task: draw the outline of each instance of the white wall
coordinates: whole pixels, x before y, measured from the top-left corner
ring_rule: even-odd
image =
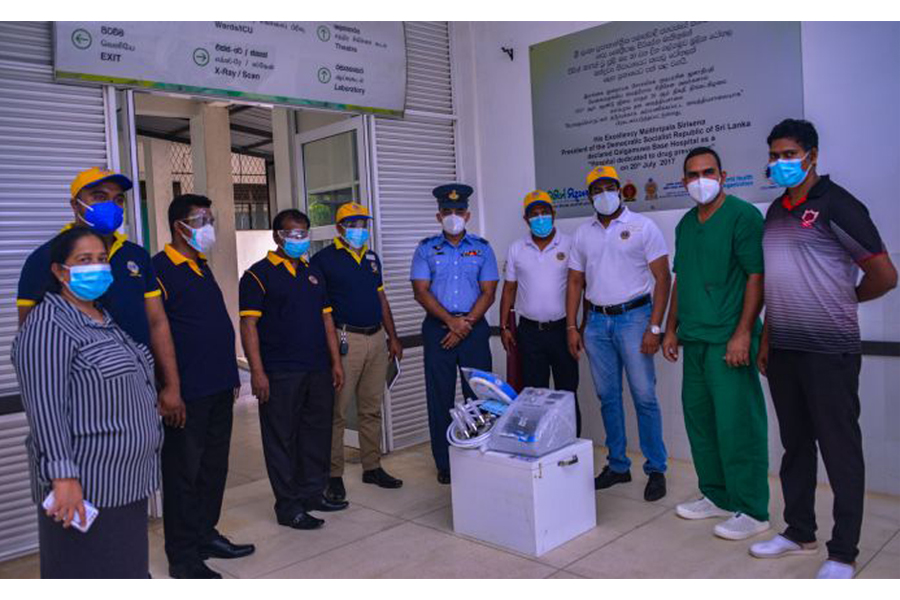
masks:
[[[268,229],[266,230],[244,230],[236,231],[237,255],[237,276],[239,280],[248,268],[260,260],[266,257],[269,250],[276,250],[276,245],[273,239],[272,231]]]
[[[804,23],[802,29],[805,117],[816,125],[820,135],[820,173],[828,174],[867,204],[897,265],[900,261],[900,204],[897,200],[897,175],[900,170],[900,67],[900,23]],[[501,264],[510,241],[526,232],[520,217],[522,197],[535,186],[528,48],[533,44],[590,27],[599,23],[477,22],[454,24],[454,54],[462,179],[476,187],[477,228],[490,240]],[[864,357],[861,382],[862,424],[867,465],[867,488],[900,495],[900,358]],[[658,391],[664,417],[664,433],[671,457],[690,459],[680,400],[681,365],[672,365],[657,357]],[[883,299],[863,305],[860,311],[863,339],[900,341],[900,292],[895,291]],[[581,360],[582,383],[579,390],[587,435],[602,444],[603,428],[587,362]],[[674,227],[684,213],[682,209],[649,214],[661,226],[670,248],[674,248]],[[776,421],[765,384],[769,408],[770,467],[776,473],[781,454]],[[629,447],[638,450],[633,411],[629,408]],[[498,344],[494,345],[495,370],[503,371],[506,358]],[[570,232],[587,219],[561,219],[559,229]],[[515,59],[511,62],[500,46],[514,47]],[[764,143],[761,139],[761,162],[766,159]],[[496,305],[489,318],[497,325]]]

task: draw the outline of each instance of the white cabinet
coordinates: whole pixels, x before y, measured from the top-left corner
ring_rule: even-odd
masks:
[[[534,556],[539,556],[596,526],[593,456],[592,441],[580,439],[574,443],[540,458],[523,457],[491,451],[469,450],[451,447],[452,501],[454,530],[458,533]]]

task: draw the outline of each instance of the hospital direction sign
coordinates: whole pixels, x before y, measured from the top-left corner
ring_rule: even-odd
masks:
[[[259,21],[253,22],[211,21],[207,22],[56,22],[54,29],[54,65],[56,79],[63,81],[103,83],[129,87],[237,98],[279,104],[287,104],[401,116],[404,109],[406,78],[406,51],[402,22],[303,22]]]

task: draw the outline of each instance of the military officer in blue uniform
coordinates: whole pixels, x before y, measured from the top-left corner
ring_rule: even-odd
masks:
[[[489,370],[492,364],[489,343],[490,329],[484,316],[494,301],[499,276],[495,255],[487,241],[466,231],[465,227],[470,218],[467,201],[474,191],[469,185],[454,183],[437,187],[432,191],[438,202],[437,221],[442,224],[443,233],[422,240],[414,253],[410,276],[415,298],[427,312],[422,328],[427,399],[432,450],[438,472],[437,479],[442,484],[450,484],[450,469],[446,431],[451,421],[449,412],[454,402],[456,378],[461,366]],[[463,379],[462,383],[464,395],[472,397],[472,392]]]

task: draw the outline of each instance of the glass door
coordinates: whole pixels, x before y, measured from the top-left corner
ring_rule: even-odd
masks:
[[[310,255],[331,244],[337,233],[335,222],[337,210],[343,204],[354,201],[372,209],[369,201],[366,173],[366,152],[363,117],[356,116],[351,118],[296,135],[296,146],[299,157],[299,186],[301,197],[300,208],[305,210],[311,221],[311,240]],[[357,401],[354,395],[347,408],[344,445],[359,449]]]
[[[336,235],[335,218],[338,208],[343,204],[354,201],[369,207],[366,179],[363,125],[362,116],[358,116],[297,135],[297,147],[300,159],[299,180],[302,200],[301,204],[310,218],[312,242],[310,252],[314,253],[329,244]]]

